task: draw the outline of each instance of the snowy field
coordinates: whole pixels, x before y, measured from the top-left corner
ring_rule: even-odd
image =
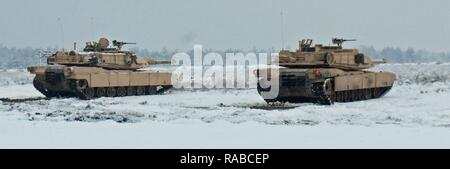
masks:
[[[384,98],[350,103],[338,103],[332,106],[325,106],[310,104],[288,104],[285,109],[268,110],[260,108],[266,105],[254,89],[194,91],[171,91],[165,95],[116,98],[103,98],[87,101],[72,98],[64,99],[40,100],[15,103],[0,101],[0,148],[450,148],[450,69],[450,63],[441,64],[432,63],[428,64],[389,64],[377,66],[375,70],[396,72],[399,79],[394,88]],[[26,98],[43,96],[30,85],[32,76],[22,70],[0,71],[0,98]]]

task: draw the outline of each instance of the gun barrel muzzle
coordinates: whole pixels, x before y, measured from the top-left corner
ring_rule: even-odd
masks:
[[[375,64],[385,64],[386,63],[385,59],[381,59],[383,60],[373,60],[372,63]]]

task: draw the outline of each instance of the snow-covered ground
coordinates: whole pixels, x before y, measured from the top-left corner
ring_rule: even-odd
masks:
[[[152,96],[141,96],[118,98],[103,98],[87,101],[72,98],[29,101],[20,103],[0,102],[0,148],[7,148],[214,148],[450,148],[450,85],[449,78],[450,64],[387,64],[374,69],[398,73],[399,82],[384,98],[350,103],[338,103],[332,106],[325,106],[310,104],[295,104],[287,105],[288,109],[264,110],[265,103],[254,89],[194,91],[172,91],[164,95]],[[27,80],[16,80],[13,76],[30,76],[22,70],[9,71],[7,78],[0,77],[0,98],[21,98],[41,96]]]

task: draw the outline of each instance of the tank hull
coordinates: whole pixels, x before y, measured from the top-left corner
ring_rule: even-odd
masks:
[[[35,67],[29,67],[28,70],[32,73],[36,75],[33,82],[35,88],[47,97],[77,97],[81,99],[91,99],[99,97],[116,97],[136,95],[145,95],[160,94],[172,87],[171,82],[171,73],[162,72],[123,70],[111,70],[95,67],[65,66],[39,66]]]
[[[334,68],[299,69],[280,69],[278,77],[279,81],[279,90],[277,98],[264,98],[266,102],[282,102],[299,103],[312,102],[327,105],[333,104],[335,102],[347,102],[371,99],[382,97],[384,95],[390,90],[394,83],[395,79],[395,74],[388,72],[353,71],[346,71]],[[270,88],[265,89],[261,87],[266,78],[271,78],[269,75],[264,77],[258,73],[259,80],[257,89],[259,93],[269,91]]]

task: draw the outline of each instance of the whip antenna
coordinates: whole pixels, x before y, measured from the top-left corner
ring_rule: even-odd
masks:
[[[58,18],[58,21],[60,26],[61,36],[62,44],[62,48],[63,52],[65,47],[64,46],[65,41],[64,43],[64,30],[61,18]]]
[[[90,22],[91,33],[91,37],[94,39],[95,39],[94,26],[94,19],[92,16],[90,19],[91,24]]]
[[[281,27],[280,25],[281,29],[281,38],[282,46],[282,50],[284,50],[284,45],[285,47],[284,40],[285,42],[284,37],[284,20],[283,11],[282,9],[280,14],[281,20]]]

